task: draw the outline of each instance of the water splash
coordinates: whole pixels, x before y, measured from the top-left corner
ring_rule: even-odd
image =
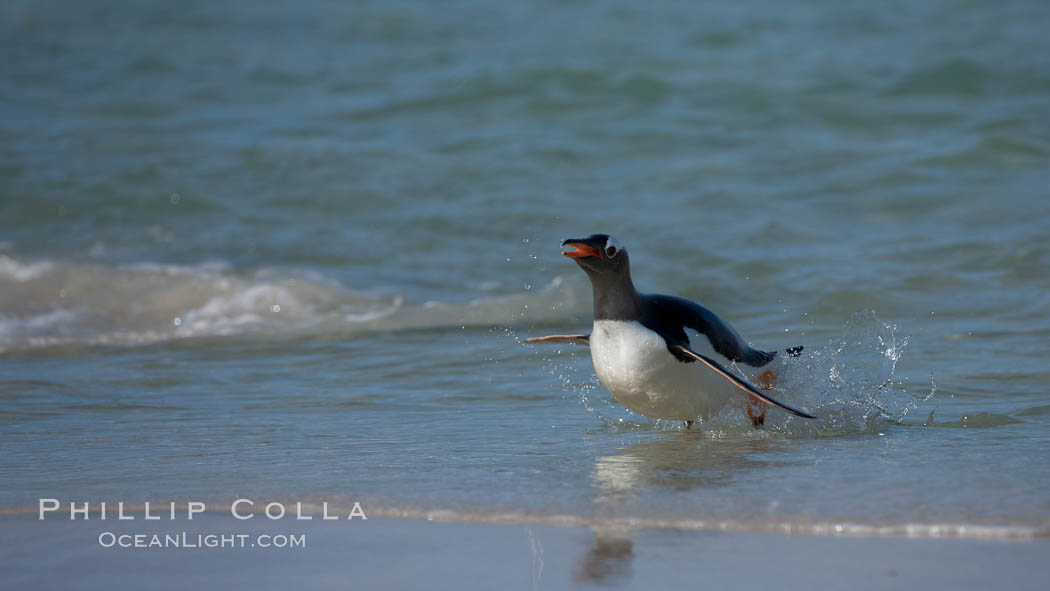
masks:
[[[606,427],[635,431],[649,429],[659,426],[659,422],[633,412],[620,404],[607,393],[593,370],[588,349],[577,345],[563,345],[550,350],[542,359],[543,366],[548,373],[555,378],[568,397],[575,397],[582,406]]]
[[[792,417],[773,422],[773,428],[781,431],[805,429],[817,435],[830,435],[854,432],[877,432],[888,424],[900,423],[911,411],[935,395],[936,384],[931,377],[929,389],[921,393],[909,392],[907,381],[896,376],[897,365],[908,343],[909,338],[898,335],[896,325],[881,321],[873,310],[862,310],[853,314],[844,326],[840,336],[821,347],[808,347],[799,358],[782,357],[774,361],[782,376],[774,391],[774,396],[800,404],[821,418],[818,422],[805,421]]]

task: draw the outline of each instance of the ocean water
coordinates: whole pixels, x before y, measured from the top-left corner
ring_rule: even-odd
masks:
[[[791,3],[564,2],[6,2],[0,15],[0,241],[0,510],[35,508],[37,499],[228,502],[239,497],[362,503],[371,514],[610,527],[1021,539],[1050,537],[1050,48],[1046,2],[810,2]],[[611,232],[628,247],[640,290],[683,295],[711,307],[760,349],[806,345],[776,395],[821,417],[811,422],[770,411],[765,428],[752,429],[741,405],[691,430],[626,412],[597,383],[586,349],[523,344],[526,336],[590,330],[590,288],[581,272],[558,252],[561,238]]]

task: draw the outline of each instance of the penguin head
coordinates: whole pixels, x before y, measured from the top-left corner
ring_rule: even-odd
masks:
[[[562,242],[562,247],[571,247],[575,250],[564,250],[562,254],[575,260],[580,267],[590,276],[623,273],[629,271],[629,257],[626,249],[616,238],[606,234],[594,234],[585,238],[579,239],[567,239]]]

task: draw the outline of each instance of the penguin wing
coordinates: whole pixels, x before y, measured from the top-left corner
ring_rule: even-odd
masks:
[[[589,334],[566,334],[562,335],[552,335],[526,338],[525,342],[533,343],[533,342],[556,343],[568,343],[589,346]]]
[[[728,380],[739,389],[759,399],[768,404],[791,414],[805,418],[815,419],[816,417],[805,412],[792,408],[769,397],[744,380],[736,376],[719,363],[682,345],[673,345],[669,348],[674,352],[690,357],[698,361]]]
[[[645,295],[652,309],[648,315],[660,318],[652,318],[652,322],[657,325],[669,322],[673,319],[679,326],[666,328],[681,330],[680,326],[691,328],[707,337],[713,349],[731,361],[742,362],[755,367],[764,366],[774,358],[777,353],[758,350],[749,346],[736,331],[733,327],[704,306],[684,298],[662,295]]]

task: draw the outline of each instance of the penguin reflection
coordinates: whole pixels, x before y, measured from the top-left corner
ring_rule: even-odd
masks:
[[[769,462],[751,459],[749,455],[764,453],[773,449],[773,443],[764,439],[749,439],[731,442],[708,439],[699,434],[683,432],[671,434],[671,438],[643,443],[621,449],[617,454],[597,458],[592,478],[598,489],[597,502],[612,510],[617,503],[636,497],[644,485],[666,487],[679,491],[724,486],[737,472],[769,466]]]
[[[603,582],[607,583],[629,580],[632,575],[633,543],[630,538],[630,530],[609,529],[594,527],[595,540],[593,545],[580,560],[574,573],[574,582]]]
[[[624,448],[618,454],[597,458],[592,478],[599,491],[595,502],[604,514],[617,514],[623,505],[641,496],[646,486],[667,487],[679,492],[727,485],[735,471],[761,468],[771,463],[750,459],[749,455],[770,451],[774,445],[765,440],[748,440],[728,445],[725,441],[709,440],[698,434],[682,432],[673,434],[671,439],[648,442]],[[594,543],[580,559],[574,577],[576,581],[612,583],[631,579],[634,553],[631,529],[596,526],[594,530]]]

